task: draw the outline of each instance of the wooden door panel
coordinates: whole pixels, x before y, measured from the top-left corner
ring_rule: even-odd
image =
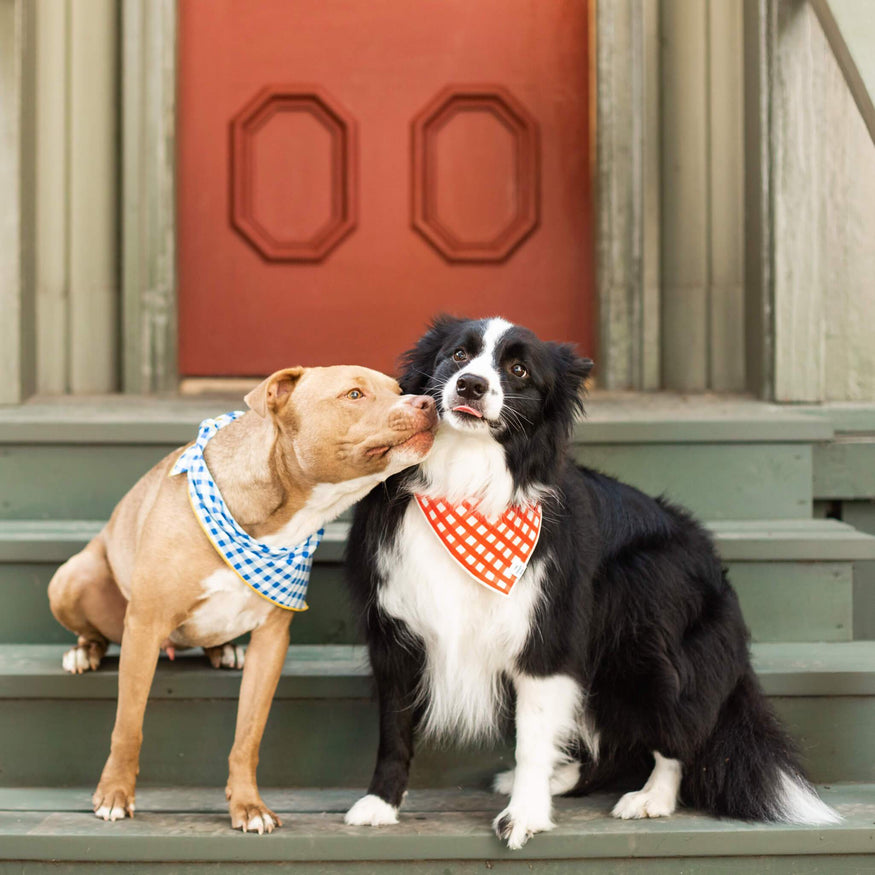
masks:
[[[587,10],[583,0],[294,0],[182,0],[180,7],[180,60],[178,161],[180,370],[185,375],[258,375],[288,364],[362,363],[392,372],[397,355],[417,338],[430,316],[443,311],[477,316],[499,314],[529,325],[546,337],[575,341],[590,353],[594,334],[590,188],[588,175]]]

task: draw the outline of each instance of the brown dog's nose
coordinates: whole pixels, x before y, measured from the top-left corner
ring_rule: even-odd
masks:
[[[405,396],[404,402],[411,405],[416,409],[422,410],[426,412],[433,411],[435,407],[435,402],[432,397],[424,395],[412,396]]]

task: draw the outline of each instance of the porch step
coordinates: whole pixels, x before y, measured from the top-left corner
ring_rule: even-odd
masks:
[[[99,672],[69,677],[60,667],[62,648],[55,645],[0,645],[0,785],[7,787],[90,785],[97,778],[109,747],[117,687],[117,651],[112,651]],[[262,746],[260,773],[263,783],[291,787],[367,785],[376,747],[377,717],[365,652],[357,646],[293,646],[290,650]],[[762,685],[799,743],[814,781],[875,781],[875,761],[871,754],[871,740],[875,732],[875,642],[753,645],[754,660]],[[174,664],[161,658],[146,714],[140,778],[143,785],[223,785],[232,740],[240,674],[210,668],[202,655],[180,655]],[[509,749],[502,747],[461,751],[422,747],[413,763],[414,788],[487,787],[492,775],[510,762]]]
[[[509,851],[491,834],[490,821],[503,806],[505,798],[486,792],[451,790],[410,791],[397,826],[374,828],[345,827],[341,816],[362,790],[264,790],[265,799],[283,818],[284,826],[267,837],[230,830],[221,790],[200,788],[140,790],[136,818],[107,825],[89,812],[90,786],[66,790],[44,789],[0,790],[0,872],[54,872],[82,862],[90,873],[164,871],[164,863],[176,873],[230,872],[269,873],[281,862],[305,873],[378,872],[412,873],[537,870],[553,873],[618,873],[683,873],[706,875],[716,872],[774,873],[869,872],[875,862],[875,785],[851,784],[820,788],[824,798],[846,818],[841,824],[824,827],[749,824],[706,817],[683,809],[669,819],[619,822],[608,815],[617,797],[605,794],[555,801],[555,830],[536,836],[520,851]]]
[[[755,641],[839,641],[852,639],[853,583],[853,561],[875,558],[875,539],[835,520],[795,520],[749,521],[718,521],[709,525],[738,592]],[[50,616],[46,594],[47,585],[57,566],[80,549],[100,530],[103,522],[68,520],[52,521],[0,520],[0,642],[69,642],[71,635]],[[329,525],[317,555],[307,599],[312,609],[294,620],[293,641],[304,644],[352,643],[358,639],[343,580],[342,557],[349,526],[342,522]]]
[[[747,399],[692,398],[660,393],[653,395],[595,394],[588,404],[589,417],[575,429],[574,450],[577,461],[618,476],[652,494],[664,493],[708,520],[810,518],[812,505],[812,445],[832,439],[833,431],[829,419]],[[126,398],[111,396],[96,399],[38,400],[0,411],[0,519],[106,519],[119,499],[145,471],[173,449],[192,440],[199,420],[243,405],[240,398],[204,400]]]

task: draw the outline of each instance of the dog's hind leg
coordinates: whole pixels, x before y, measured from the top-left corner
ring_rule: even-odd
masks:
[[[676,809],[682,774],[682,764],[677,760],[664,757],[658,752],[654,752],[655,765],[651,774],[643,788],[639,791],[627,793],[621,798],[612,811],[612,816],[623,819],[634,819],[670,816]]]
[[[62,663],[65,671],[78,674],[98,668],[110,641],[120,643],[122,634],[127,602],[117,585],[107,561],[102,533],[94,538],[84,550],[72,557],[57,570],[49,585],[48,594],[52,613],[61,624],[78,635],[77,644],[63,655]]]

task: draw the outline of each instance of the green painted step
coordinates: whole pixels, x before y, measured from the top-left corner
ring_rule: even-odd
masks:
[[[96,780],[108,750],[117,686],[117,657],[110,655],[99,672],[76,676],[65,675],[60,665],[62,648],[51,645],[2,645],[0,657],[0,787],[89,785]],[[366,785],[376,749],[377,718],[367,660],[362,648],[350,646],[296,646],[291,647],[264,739],[259,775],[263,784],[294,787]],[[875,781],[871,741],[875,734],[875,642],[753,645],[754,661],[763,687],[798,740],[813,779],[821,781]],[[144,785],[222,785],[233,734],[239,674],[210,668],[204,658],[193,653],[160,661],[146,715],[140,779]],[[510,762],[507,747],[459,751],[424,747],[414,760],[413,787],[486,787],[493,773]]]
[[[710,526],[740,597],[755,641],[851,640],[853,628],[853,560],[875,559],[875,538],[834,520],[788,520],[780,521],[720,521]],[[57,565],[79,550],[99,531],[102,523],[94,521],[46,521],[0,520],[0,642],[67,642],[71,635],[57,624],[47,608],[46,587]],[[346,523],[330,524],[319,550],[308,597],[311,610],[295,620],[293,636],[298,643],[352,643],[358,639],[343,581],[342,556],[348,530]]]
[[[707,519],[764,519],[805,518],[811,516],[812,444],[832,439],[832,425],[822,417],[745,399],[694,399],[658,393],[654,395],[595,395],[588,407],[588,418],[575,429],[575,455],[579,461],[622,478],[653,494],[665,493]],[[239,398],[195,402],[177,399],[144,399],[110,396],[94,400],[39,401],[0,410],[0,519],[104,519],[135,480],[168,452],[193,438],[198,421],[241,404]]]
[[[138,793],[136,819],[106,825],[90,814],[87,789],[0,791],[0,873],[24,871],[22,861],[29,861],[26,872],[140,872],[194,873],[219,872],[277,872],[277,864],[286,864],[303,873],[448,872],[568,873],[572,872],[613,873],[823,873],[872,871],[875,859],[875,786],[862,784],[820,788],[825,799],[846,817],[842,824],[819,828],[752,824],[716,819],[683,810],[666,819],[622,822],[608,816],[616,797],[602,793],[583,799],[556,799],[554,831],[535,836],[521,851],[508,851],[492,834],[489,823],[503,805],[503,798],[490,793],[453,790],[410,792],[398,825],[376,829],[346,827],[341,816],[361,790],[265,791],[266,799],[284,819],[284,826],[269,836],[246,835],[229,829],[221,791],[197,788],[144,790]]]

